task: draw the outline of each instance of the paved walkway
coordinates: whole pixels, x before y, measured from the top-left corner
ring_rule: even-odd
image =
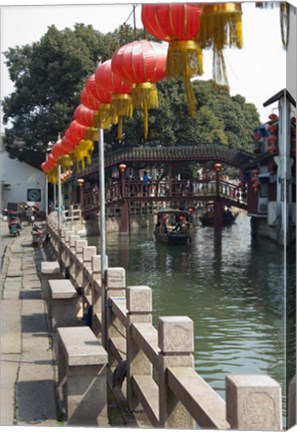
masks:
[[[19,237],[11,237],[8,232],[7,222],[1,221],[1,282],[0,286],[1,298],[0,333],[1,339],[0,388],[0,427],[13,425],[24,426],[28,425],[51,426],[58,426],[55,393],[55,366],[44,300],[41,299],[41,283],[39,278],[40,266],[41,261],[46,259],[43,248],[32,246],[31,226],[24,227]]]

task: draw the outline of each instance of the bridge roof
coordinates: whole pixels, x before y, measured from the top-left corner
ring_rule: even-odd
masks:
[[[203,161],[218,161],[237,167],[241,167],[246,164],[251,162],[254,156],[253,154],[245,151],[228,147],[224,145],[216,144],[212,145],[186,146],[170,147],[135,147],[122,149],[106,154],[105,159],[105,166],[108,167],[114,166],[120,163],[142,162],[157,162],[180,161],[196,162]]]

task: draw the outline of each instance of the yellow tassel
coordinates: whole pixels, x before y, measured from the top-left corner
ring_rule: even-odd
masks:
[[[150,82],[146,82],[144,83],[136,84],[134,88],[132,90],[132,95],[133,105],[134,109],[144,109],[145,104],[147,107],[147,109],[154,108],[158,108],[158,96],[157,89],[155,84]]]
[[[132,98],[130,95],[126,94],[113,94],[111,100],[110,109],[110,113],[111,117],[116,117],[121,116],[132,117],[133,115],[133,109]]]
[[[190,77],[203,74],[202,55],[202,51],[200,46],[197,41],[171,41],[169,44],[168,52],[167,56],[166,73],[168,77],[178,78],[179,77],[184,77],[185,71],[185,65],[187,65],[187,77]]]
[[[120,116],[118,122],[118,127],[117,136],[118,140],[121,140],[122,139],[123,131],[123,118],[124,117]]]
[[[208,4],[203,7],[200,22],[200,29],[198,37],[202,48],[206,48],[214,46],[221,51],[225,47],[233,47],[242,48],[243,43],[242,28],[242,20],[241,22],[242,14],[241,5],[237,3],[223,3],[221,4]]]
[[[224,58],[222,50],[217,50],[215,47],[213,50],[213,77],[215,84],[218,84],[226,86],[229,90],[229,86],[226,67]]]

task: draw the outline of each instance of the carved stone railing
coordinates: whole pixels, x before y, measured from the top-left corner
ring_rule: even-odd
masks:
[[[125,268],[108,268],[103,279],[101,273],[101,258],[95,246],[88,246],[86,240],[81,240],[74,230],[68,231],[62,228],[61,256],[59,257],[56,221],[49,218],[49,231],[51,235],[53,249],[60,263],[62,271],[66,271],[81,295],[81,312],[85,314],[91,309],[91,319],[89,324],[97,338],[106,337],[106,347],[109,367],[113,370],[115,366],[125,360],[127,377],[122,389],[127,401],[128,408],[132,412],[145,414],[148,426],[158,427],[192,429],[197,425],[201,428],[251,430],[282,430],[281,399],[281,386],[267,375],[238,375],[226,377],[226,401],[221,398],[194,369],[194,348],[193,321],[185,316],[159,317],[157,329],[152,325],[152,290],[147,286],[127,286]],[[102,308],[102,298],[106,302]],[[106,335],[101,334],[104,328]]]

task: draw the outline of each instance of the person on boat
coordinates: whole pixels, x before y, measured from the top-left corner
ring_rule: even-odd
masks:
[[[173,229],[174,232],[186,233],[188,230],[186,223],[186,218],[183,216],[179,216],[175,227]]]
[[[168,217],[169,216],[163,216],[163,218],[162,218],[159,230],[160,230],[160,233],[165,234],[169,233],[168,232],[168,229],[166,224]]]

